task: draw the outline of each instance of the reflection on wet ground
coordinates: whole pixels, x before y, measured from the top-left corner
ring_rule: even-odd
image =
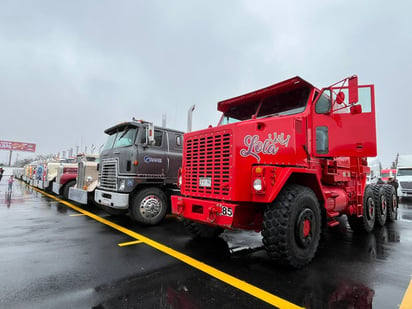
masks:
[[[6,193],[4,178],[0,185],[0,217],[7,218],[0,227],[0,263],[3,267],[0,271],[0,307],[103,308],[265,308],[269,305],[208,274],[191,267],[145,244],[140,244],[119,248],[118,243],[130,241],[129,237],[86,216],[69,216],[77,213],[65,205],[47,197],[17,180],[9,197]],[[260,233],[237,231],[227,231],[218,238],[206,240],[192,239],[179,222],[171,219],[156,227],[148,228],[135,225],[128,217],[112,217],[95,208],[87,208],[91,212],[152,239],[288,301],[306,308],[396,308],[401,301],[410,280],[412,253],[412,201],[400,201],[398,220],[367,234],[351,232],[345,216],[339,218],[341,225],[324,232],[318,253],[309,266],[299,270],[285,269],[273,263],[262,249]]]
[[[27,197],[31,198],[32,196],[32,190],[31,188],[29,189],[25,186],[22,187],[22,185],[19,181],[15,181],[11,190],[9,190],[7,180],[3,175],[3,179],[0,183],[0,205],[5,205],[9,208],[14,204],[19,204],[24,203],[25,199],[25,197]]]

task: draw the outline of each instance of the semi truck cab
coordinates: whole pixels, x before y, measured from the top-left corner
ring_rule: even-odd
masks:
[[[265,88],[219,102],[218,109],[223,114],[218,126],[185,134],[181,178],[181,195],[172,196],[172,212],[181,217],[189,232],[198,237],[216,236],[224,229],[240,229],[261,231],[265,248],[270,256],[282,264],[298,268],[306,264],[314,257],[319,242],[321,227],[340,224],[335,218],[344,214],[349,216],[351,227],[371,231],[375,222],[375,198],[370,189],[366,190],[366,175],[370,172],[366,157],[375,157],[377,153],[374,95],[374,85],[358,85],[358,76],[352,76],[323,89],[319,89],[297,76]]]
[[[99,179],[95,195],[95,202],[110,214],[126,214],[128,211],[134,221],[150,225],[160,222],[165,215],[170,205],[169,198],[172,193],[178,192],[177,181],[178,171],[181,165],[183,142],[183,132],[154,126],[152,123],[140,120],[133,120],[129,122],[121,123],[104,131],[108,136],[100,155],[99,172]]]

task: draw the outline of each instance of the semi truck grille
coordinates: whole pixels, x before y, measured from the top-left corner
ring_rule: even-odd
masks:
[[[78,170],[77,174],[76,183],[77,188],[82,189],[84,184],[85,177],[84,175],[85,171],[84,164],[82,161],[78,163]]]
[[[203,196],[207,195],[211,198],[223,198],[229,196],[230,190],[230,168],[232,164],[232,134],[228,131],[218,131],[205,135],[195,136],[185,139],[185,169],[184,173],[185,181],[185,185],[184,190],[186,194],[194,196]]]
[[[100,163],[102,164],[101,170],[100,181],[100,188],[110,190],[117,191],[117,178],[118,164],[117,160],[104,160]]]
[[[412,189],[412,182],[408,181],[404,182],[405,181],[401,181],[400,184],[401,188],[404,189]]]

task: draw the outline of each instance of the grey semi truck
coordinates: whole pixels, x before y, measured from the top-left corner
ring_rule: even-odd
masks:
[[[94,197],[96,203],[100,205],[105,211],[112,215],[129,214],[134,221],[145,225],[154,225],[160,222],[170,210],[170,195],[180,193],[177,185],[178,173],[182,160],[183,138],[183,132],[161,127],[155,127],[152,123],[134,119],[130,121],[121,123],[105,130],[108,137],[102,149],[98,166],[98,182]]]

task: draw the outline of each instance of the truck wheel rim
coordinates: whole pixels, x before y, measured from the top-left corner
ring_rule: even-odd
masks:
[[[381,199],[380,208],[381,206],[381,213],[384,214],[385,214],[386,210],[386,205],[387,207],[386,202],[386,200],[384,196],[382,196]]]
[[[373,199],[369,197],[366,204],[367,208],[367,210],[366,214],[368,218],[368,220],[371,220],[373,218],[375,209]]]
[[[140,206],[140,211],[143,217],[150,218],[156,217],[160,212],[161,210],[161,206],[162,206],[161,202],[156,196],[152,195],[146,197],[141,201]]]
[[[396,211],[397,205],[397,200],[396,195],[392,195],[392,211]]]
[[[307,208],[301,212],[296,223],[296,236],[297,242],[301,247],[305,248],[309,247],[312,241],[312,235],[314,224],[315,224],[314,219],[314,214],[312,210]]]

